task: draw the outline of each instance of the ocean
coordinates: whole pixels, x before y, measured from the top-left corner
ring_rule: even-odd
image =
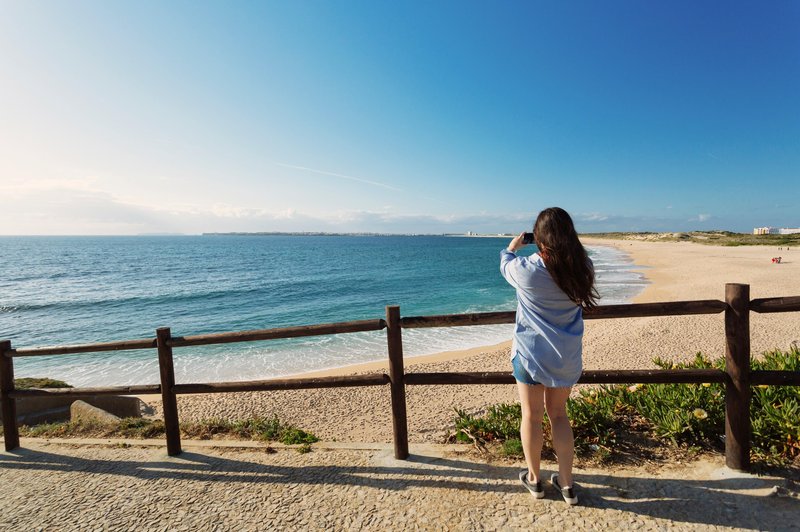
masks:
[[[251,236],[205,235],[201,236],[60,237],[0,237],[0,339],[9,339],[16,348],[153,338],[157,327],[170,327],[174,336],[292,326],[385,317],[385,305],[400,305],[401,316],[515,310],[515,293],[499,274],[499,252],[510,239],[433,236]],[[386,359],[385,331],[174,349],[176,382],[207,382],[269,378]],[[48,376],[79,386],[146,384],[159,382],[156,350],[131,351],[43,357],[15,358],[15,377]],[[403,334],[405,357],[494,344],[510,339],[514,325],[405,330]],[[642,290],[646,282],[625,254],[610,247],[588,248],[595,265],[602,304],[623,303]]]

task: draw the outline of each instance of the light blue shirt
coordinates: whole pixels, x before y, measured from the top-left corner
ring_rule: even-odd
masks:
[[[582,339],[584,328],[581,307],[577,305],[558,287],[540,256],[536,254],[526,257],[519,257],[507,249],[503,249],[500,258],[500,270],[505,279],[515,288],[518,301],[515,330],[512,344],[511,357],[519,355],[521,363],[535,381],[549,387],[566,387],[574,385],[582,373]]]

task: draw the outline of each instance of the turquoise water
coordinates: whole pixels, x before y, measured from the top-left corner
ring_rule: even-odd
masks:
[[[154,337],[155,328],[168,325],[176,336],[384,317],[385,305],[400,305],[402,316],[505,310],[515,309],[514,292],[498,274],[499,252],[509,239],[418,236],[143,236],[139,237],[0,237],[0,339],[10,339],[16,348]],[[289,340],[175,349],[176,378],[179,382],[260,379],[383,359],[387,356],[384,331]],[[15,375],[57,377],[78,386],[158,383],[158,372],[155,351],[137,351],[15,359]],[[510,338],[512,325],[403,331],[406,357],[497,343]],[[642,288],[645,283],[625,255],[609,247],[591,248],[603,304],[625,302]]]

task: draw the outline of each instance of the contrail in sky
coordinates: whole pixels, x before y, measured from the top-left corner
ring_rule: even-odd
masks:
[[[342,174],[320,170],[299,166],[283,163],[275,162],[276,165],[288,168],[311,172],[314,173],[342,178],[385,188],[390,190],[399,191],[403,190],[383,183],[382,183]]]

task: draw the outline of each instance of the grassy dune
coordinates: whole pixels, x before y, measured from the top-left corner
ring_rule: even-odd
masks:
[[[729,246],[758,245],[781,247],[791,247],[796,246],[800,249],[800,234],[782,235],[757,235],[745,233],[736,233],[728,231],[694,231],[690,232],[666,232],[662,233],[648,232],[620,232],[598,233],[586,233],[581,236],[619,240],[680,242],[692,242],[702,244]]]

